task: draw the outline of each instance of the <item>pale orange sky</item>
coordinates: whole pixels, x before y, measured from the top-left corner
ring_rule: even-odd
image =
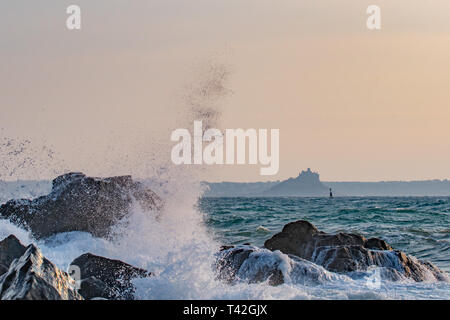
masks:
[[[170,163],[170,132],[182,125],[191,128],[195,115],[189,102],[218,111],[218,128],[280,128],[280,170],[277,176],[259,176],[259,166],[217,166],[198,173],[204,180],[251,181],[285,179],[308,167],[320,171],[323,181],[363,181],[450,178],[450,89],[450,3],[444,0],[427,3],[418,0],[376,1],[325,0],[321,1],[215,0],[75,1],[82,8],[82,31],[69,31],[65,29],[66,7],[74,1],[18,1],[0,2],[0,126],[2,136],[48,144],[64,163],[64,169],[80,170],[93,175],[131,174],[142,177],[157,174],[160,167]],[[210,65],[226,71],[223,95],[195,99],[195,90],[213,77]],[[369,32],[366,27],[366,7],[371,4],[380,5],[382,12],[382,30]],[[48,171],[33,167],[33,172],[18,171],[17,178],[46,177]]]

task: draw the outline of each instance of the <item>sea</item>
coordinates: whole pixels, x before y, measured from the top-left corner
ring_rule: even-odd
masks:
[[[450,283],[441,281],[414,282],[410,280],[394,281],[383,279],[374,287],[372,280],[378,268],[371,268],[357,275],[332,273],[316,265],[314,270],[321,273],[320,281],[310,281],[305,274],[298,274],[291,258],[279,252],[272,252],[263,248],[264,242],[282,229],[285,224],[298,220],[308,220],[320,230],[329,233],[343,232],[360,234],[366,237],[378,237],[388,242],[391,246],[417,258],[429,261],[450,274],[450,197],[364,197],[300,198],[293,197],[265,198],[258,197],[206,198],[183,185],[178,185],[173,192],[164,192],[165,207],[162,212],[145,212],[136,205],[132,209],[130,216],[113,230],[114,237],[110,239],[101,239],[84,232],[71,232],[58,234],[44,240],[36,240],[25,230],[6,220],[0,220],[0,239],[14,233],[24,244],[34,243],[39,246],[45,256],[63,270],[67,269],[71,261],[86,252],[124,261],[155,273],[153,278],[134,280],[136,299],[239,299],[247,300],[268,299],[450,299]],[[262,258],[258,263],[279,262],[286,282],[282,285],[272,286],[268,283],[250,283],[244,279],[230,284],[218,279],[214,266],[220,246],[251,244]],[[14,196],[14,190],[0,198],[3,202]],[[29,197],[34,197],[40,194],[34,190]],[[20,188],[20,197],[24,196],[24,188]],[[262,266],[245,266],[250,270]]]

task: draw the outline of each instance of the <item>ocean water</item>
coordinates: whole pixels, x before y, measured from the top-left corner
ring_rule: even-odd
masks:
[[[201,198],[201,186],[194,184],[176,183],[155,191],[162,195],[166,204],[162,212],[146,212],[137,206],[133,207],[129,217],[114,230],[115,237],[111,240],[100,239],[83,232],[60,233],[44,240],[36,240],[25,230],[5,220],[0,220],[0,239],[14,233],[24,244],[35,243],[40,247],[44,255],[62,269],[66,269],[75,258],[86,252],[124,261],[153,272],[155,277],[135,280],[136,299],[450,299],[450,282],[427,281],[418,283],[408,280],[393,282],[384,280],[376,287],[370,285],[370,281],[379,270],[371,269],[356,276],[332,273],[315,264],[296,261],[279,252],[271,252],[263,248],[255,249],[259,260],[254,263],[250,260],[242,271],[243,280],[230,285],[217,279],[217,272],[213,267],[220,245],[249,243],[259,247],[275,233],[280,231],[285,224],[300,219],[306,219],[325,232],[350,232],[379,237],[387,241],[393,246],[419,258],[431,261],[443,270],[450,271],[450,227],[449,223],[450,199],[444,198]],[[258,271],[262,265],[279,264],[286,282],[275,287],[265,283],[249,284],[245,277]],[[30,197],[36,196],[35,189]]]

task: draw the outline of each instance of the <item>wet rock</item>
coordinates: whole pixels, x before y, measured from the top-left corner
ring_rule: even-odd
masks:
[[[126,176],[106,178],[96,178],[88,177],[81,173],[68,173],[53,180],[51,193],[33,200],[22,199],[9,201],[0,207],[0,218],[8,219],[14,223],[31,231],[34,237],[38,239],[47,237],[61,232],[78,231],[88,232],[97,237],[108,237],[112,227],[128,215],[130,207],[135,199],[144,209],[159,209],[163,206],[161,199],[152,191],[144,187],[141,183],[133,181],[130,176]]]
[[[39,249],[33,245],[29,245],[22,256],[12,262],[7,272],[0,277],[0,300],[84,300],[77,292],[75,286],[75,281],[69,277],[67,273],[61,270],[43,256]]]
[[[371,238],[367,240],[366,240],[364,244],[364,247],[369,249],[384,250],[393,250],[393,248],[387,243],[383,240],[376,238]]]
[[[90,277],[86,279],[80,281],[80,288],[78,292],[86,299],[94,299],[98,298],[109,299],[114,299],[118,298],[118,293],[111,287],[102,281],[94,277]]]
[[[408,278],[414,279],[415,281],[436,280],[448,281],[448,276],[431,263],[421,261],[398,250],[393,250],[391,246],[381,239],[374,238],[366,239],[360,235],[343,233],[329,234],[320,231],[308,221],[301,220],[285,225],[282,231],[265,242],[264,246],[271,251],[278,250],[286,254],[291,254],[318,264],[333,272],[343,273],[367,270],[371,266],[376,266],[394,270],[398,272],[385,272],[393,274],[399,273]]]
[[[7,272],[12,262],[16,259],[20,258],[25,252],[27,248],[13,235],[11,235],[6,238],[0,242],[0,276]]]
[[[223,251],[234,248],[236,246],[230,245],[222,245],[219,250],[219,251]]]
[[[231,283],[236,279],[236,275],[243,263],[249,256],[254,250],[250,248],[239,248],[235,249],[235,246],[221,246],[218,257],[215,264],[215,268],[218,272],[218,279],[224,281]]]
[[[250,246],[243,245],[236,248],[233,246],[223,246],[217,259],[215,265],[217,272],[217,279],[229,283],[233,283],[238,280],[244,280],[250,283],[256,283],[268,281],[269,284],[275,286],[284,283],[283,275],[277,264],[260,264],[259,267],[255,267],[251,275],[245,268],[244,263],[250,259],[250,255],[258,249]],[[258,266],[258,257],[255,257],[251,260],[257,260],[255,261],[248,262],[248,266]]]
[[[450,282],[450,280],[446,273],[442,272],[438,267],[427,261],[422,261],[412,256],[407,255],[403,252],[396,250],[395,252],[398,259],[403,269],[403,272],[406,277],[411,278],[418,282],[426,280],[434,280],[445,281]]]
[[[87,253],[75,259],[71,264],[71,267],[75,266],[79,268],[80,274],[81,286],[79,293],[86,299],[98,298],[131,300],[134,296],[135,289],[131,281],[135,278],[143,278],[152,276],[152,273],[142,269],[134,267],[119,260],[115,260]]]
[[[307,260],[291,255],[286,255],[278,251],[272,252],[266,249],[247,245],[242,245],[234,247],[232,246],[227,249],[218,252],[216,261],[214,265],[217,275],[217,279],[230,284],[234,284],[239,282],[252,283],[259,283],[264,282],[270,285],[275,286],[280,285],[286,282],[297,283],[303,284],[308,283],[314,285],[337,279],[340,277],[327,271],[321,266],[315,264]]]

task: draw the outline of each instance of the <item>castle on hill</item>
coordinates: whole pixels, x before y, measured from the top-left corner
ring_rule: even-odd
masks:
[[[283,181],[269,189],[264,195],[271,196],[328,196],[329,188],[323,184],[320,180],[319,173],[311,171],[309,167],[306,171],[302,170],[296,178],[290,178],[287,180]]]

